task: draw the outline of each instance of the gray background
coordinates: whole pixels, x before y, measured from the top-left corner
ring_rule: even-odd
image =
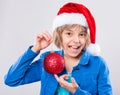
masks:
[[[5,85],[4,84],[4,76],[11,64],[13,64],[16,60],[28,47],[34,43],[35,35],[42,32],[43,31],[47,30],[51,33],[51,28],[52,22],[57,12],[61,5],[62,5],[66,2],[71,1],[69,0],[0,0],[0,95],[39,95],[39,88],[40,83],[38,82],[18,87],[12,88]],[[120,47],[119,43],[120,37],[120,18],[119,8],[120,10],[119,4],[119,0],[72,0],[76,2],[82,3],[88,7],[90,9],[94,16],[96,20],[97,26],[97,43],[100,45],[102,53],[101,54],[105,59],[107,62],[108,66],[110,70],[110,77],[113,89],[113,91],[114,95],[120,95],[120,89],[119,91],[120,85],[120,76],[119,78],[120,66],[120,57],[119,59]],[[50,46],[49,48],[46,49],[50,49]]]

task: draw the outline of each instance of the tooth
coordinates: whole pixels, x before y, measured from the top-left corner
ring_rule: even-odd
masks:
[[[76,48],[75,49],[79,47],[75,46],[72,46],[72,48]]]

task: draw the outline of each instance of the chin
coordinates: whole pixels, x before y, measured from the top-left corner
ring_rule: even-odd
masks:
[[[81,53],[77,54],[73,54],[73,53],[69,55],[74,58],[79,58],[81,55]]]

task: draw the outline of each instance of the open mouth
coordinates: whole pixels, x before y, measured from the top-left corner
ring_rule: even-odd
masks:
[[[78,52],[78,51],[80,47],[81,46],[70,46],[69,45],[70,51],[75,53]]]

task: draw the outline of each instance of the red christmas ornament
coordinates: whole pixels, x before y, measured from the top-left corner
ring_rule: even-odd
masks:
[[[45,57],[44,62],[44,69],[49,73],[53,74],[57,74],[61,72],[62,72],[63,68],[64,70],[65,63],[64,59],[61,55],[54,52],[53,52],[49,54]]]

